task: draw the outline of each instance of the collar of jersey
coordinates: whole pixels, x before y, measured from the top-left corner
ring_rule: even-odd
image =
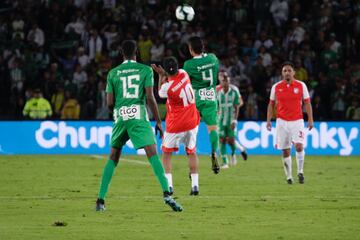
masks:
[[[201,53],[203,54],[193,57],[194,59],[198,59],[204,57],[208,56],[207,55],[207,53]]]
[[[136,63],[136,61],[134,60],[127,60],[123,61],[123,63]]]

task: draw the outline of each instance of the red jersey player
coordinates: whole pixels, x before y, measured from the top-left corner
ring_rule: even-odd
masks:
[[[296,151],[296,155],[298,175],[299,183],[304,184],[304,175],[303,170],[305,153],[303,147],[304,137],[304,123],[302,111],[302,104],[304,103],[308,119],[308,127],[310,131],[313,127],[313,116],[309,93],[307,87],[303,82],[299,81],[294,78],[295,73],[293,64],[290,62],[285,62],[282,66],[282,74],[284,79],[276,83],[272,86],[267,113],[267,129],[271,132],[271,119],[273,115],[275,104],[276,106],[276,147],[282,150],[283,154],[283,159],[284,169],[288,184],[292,184],[292,164],[290,152],[291,144],[294,143]]]
[[[163,164],[165,168],[166,176],[168,180],[171,192],[173,192],[173,186],[171,170],[171,160],[172,152],[177,151],[181,142],[184,144],[189,160],[190,175],[192,184],[190,195],[199,195],[198,168],[198,158],[196,152],[196,140],[200,119],[200,115],[196,109],[194,92],[188,74],[183,70],[178,68],[177,60],[173,57],[169,57],[164,60],[164,69],[160,66],[152,65],[153,69],[159,74],[159,96],[162,98],[167,98],[166,107],[167,107],[166,126],[162,144],[163,156]]]

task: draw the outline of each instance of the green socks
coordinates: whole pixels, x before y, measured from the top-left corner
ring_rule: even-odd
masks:
[[[231,155],[234,155],[235,153],[236,148],[235,144],[230,144],[231,151]]]
[[[156,154],[149,158],[149,161],[158,180],[160,184],[163,191],[164,192],[169,192],[169,187],[167,177],[166,179],[164,168],[160,160],[158,155]]]
[[[212,153],[216,153],[218,149],[219,139],[218,132],[216,130],[212,130],[209,134],[210,138],[211,146]]]
[[[109,159],[104,169],[102,178],[101,182],[99,195],[99,199],[105,199],[106,193],[107,193],[109,184],[113,175],[114,170],[116,166],[114,161]]]
[[[226,150],[226,144],[224,143],[220,143],[220,150],[222,158],[224,164],[228,164],[227,163],[228,159],[227,161]]]

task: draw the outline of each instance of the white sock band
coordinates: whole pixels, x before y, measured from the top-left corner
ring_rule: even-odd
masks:
[[[305,155],[305,151],[303,150],[300,152],[296,152],[296,157],[297,165],[298,173],[303,173],[304,163]]]
[[[199,189],[199,174],[197,173],[191,173],[191,185],[192,187],[197,186]]]
[[[169,187],[173,187],[172,174],[170,173],[165,173],[165,175],[168,181]]]
[[[289,157],[283,158],[283,163],[285,174],[287,179],[292,179],[292,160],[290,155]]]

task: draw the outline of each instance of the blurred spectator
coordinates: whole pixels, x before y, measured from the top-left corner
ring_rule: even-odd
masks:
[[[100,81],[98,85],[97,103],[96,118],[97,119],[108,119],[109,117],[109,113],[106,100],[106,95],[105,88],[106,86],[104,82],[102,81]]]
[[[102,50],[103,44],[103,42],[101,38],[98,34],[98,32],[96,29],[92,29],[91,32],[91,34],[88,45],[89,45],[89,56],[90,60],[94,60],[96,61],[100,58]]]
[[[351,105],[347,108],[346,113],[346,119],[351,120],[360,120],[360,107],[359,102],[357,98],[355,98],[351,101]]]
[[[305,82],[309,81],[308,74],[307,70],[303,67],[300,59],[296,59],[295,62],[295,79]]]
[[[35,89],[33,93],[33,97],[26,102],[23,112],[23,115],[28,118],[33,119],[45,119],[52,116],[52,111],[50,103],[44,98],[42,96],[40,89]]]
[[[319,95],[315,95],[313,99],[313,112],[314,116],[313,116],[315,121],[322,121],[327,119],[328,117],[328,113],[327,115],[326,108],[324,106],[322,99]]]
[[[51,99],[51,103],[54,114],[53,117],[56,118],[60,118],[61,115],[61,111],[63,107],[65,102],[65,98],[64,87],[62,84],[58,84],[58,86],[56,92],[52,95]]]
[[[159,64],[161,63],[164,55],[165,47],[164,43],[163,43],[159,37],[155,37],[153,44],[150,50],[151,60],[152,63]]]
[[[245,118],[250,119],[254,119],[252,120],[258,119],[258,102],[257,104],[258,97],[257,93],[254,92],[254,89],[250,84],[247,90],[248,94],[247,98],[245,102]]]
[[[273,19],[277,28],[280,29],[281,29],[283,25],[288,19],[288,14],[289,8],[288,4],[286,0],[272,0],[272,2],[270,6],[270,12],[272,13]]]
[[[144,34],[139,36],[138,47],[141,59],[145,64],[149,64],[150,62],[151,56],[150,51],[152,47],[153,44],[151,40],[148,35],[149,34]]]
[[[261,46],[259,49],[259,57],[263,58],[262,59],[262,65],[265,67],[271,66],[272,64],[272,59],[270,54],[269,54],[264,46]]]
[[[343,120],[345,116],[345,87],[341,82],[337,82],[335,91],[333,92],[331,96],[332,114],[333,118],[337,120]]]
[[[86,68],[87,66],[90,62],[90,60],[89,56],[85,54],[85,50],[84,47],[79,47],[77,51],[77,61],[81,66],[82,68]]]
[[[82,89],[84,85],[87,81],[87,74],[82,68],[80,64],[77,64],[76,67],[75,71],[73,75],[73,78],[72,82],[77,85],[77,89]]]
[[[70,91],[66,91],[65,94],[65,102],[61,111],[61,119],[79,119],[80,117],[80,106],[78,102],[74,97]]]
[[[40,29],[37,24],[33,24],[32,28],[29,32],[27,36],[27,40],[31,43],[35,44],[37,47],[41,47],[43,46],[45,42],[45,38],[43,30]]]

